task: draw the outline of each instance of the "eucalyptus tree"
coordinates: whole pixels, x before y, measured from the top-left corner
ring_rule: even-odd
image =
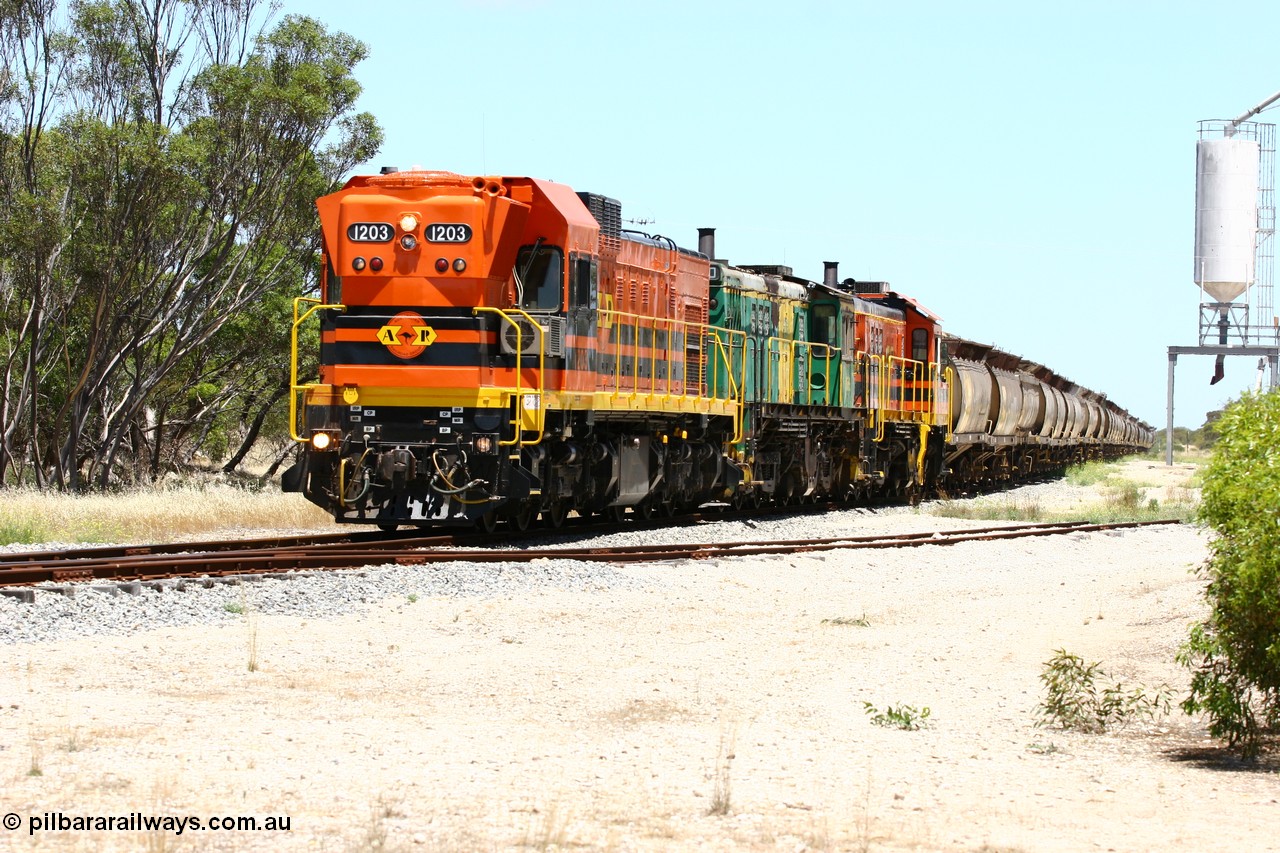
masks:
[[[255,412],[278,391],[288,332],[287,297],[313,286],[317,235],[313,202],[356,164],[374,155],[382,137],[373,116],[355,111],[360,88],[351,71],[367,55],[365,45],[310,18],[288,16],[267,30],[271,10],[258,0],[79,0],[64,7],[47,0],[7,0],[0,53],[4,59],[0,211],[0,307],[6,322],[1,476],[10,481],[26,476],[70,489],[150,476],[212,438],[234,413]]]

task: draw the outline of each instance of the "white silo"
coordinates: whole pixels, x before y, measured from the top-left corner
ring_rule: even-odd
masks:
[[[1193,278],[1200,289],[1198,343],[1194,346],[1168,346],[1167,422],[1165,440],[1167,465],[1173,462],[1175,368],[1180,355],[1215,356],[1215,367],[1210,385],[1224,378],[1226,356],[1264,357],[1270,365],[1272,389],[1280,387],[1280,317],[1274,316],[1273,282],[1276,211],[1275,191],[1276,125],[1249,120],[1280,100],[1278,92],[1234,119],[1200,121],[1197,148],[1195,238]]]
[[[1259,143],[1235,135],[1198,140],[1197,152],[1194,281],[1217,303],[1232,303],[1254,283],[1258,209]]]

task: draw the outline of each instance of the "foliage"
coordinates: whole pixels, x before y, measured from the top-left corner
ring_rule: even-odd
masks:
[[[1136,512],[1142,507],[1143,491],[1136,483],[1126,480],[1117,480],[1107,486],[1104,493],[1107,505],[1121,511]],[[1158,501],[1147,503],[1148,508],[1159,509]]]
[[[1101,501],[1054,510],[1047,509],[1034,498],[1019,495],[971,500],[944,500],[931,505],[930,514],[945,517],[993,521],[1052,522],[1084,521],[1099,524],[1150,521],[1173,519],[1187,521],[1195,516],[1195,496],[1187,487],[1174,491],[1163,504],[1157,498],[1148,498],[1140,484],[1118,476],[1116,464],[1093,461],[1068,468],[1065,475],[1068,482],[1078,486],[1099,486],[1102,496]]]
[[[1171,702],[1169,690],[1164,685],[1149,694],[1142,686],[1129,687],[1113,679],[1101,669],[1100,661],[1088,665],[1079,657],[1059,648],[1047,663],[1039,678],[1046,689],[1046,698],[1040,707],[1041,724],[1090,733],[1100,733],[1140,718],[1149,719],[1160,713],[1168,713]],[[1112,682],[1104,687],[1102,681]]]
[[[731,730],[726,737],[726,732],[721,731],[715,766],[712,797],[707,812],[708,816],[724,816],[729,814],[731,807],[731,792],[732,788],[731,771],[735,753],[734,743],[736,736]]]
[[[1046,514],[1038,501],[1026,499],[981,499],[977,500],[943,500],[933,505],[930,510],[932,514],[943,517],[977,520],[1034,522],[1046,520]]]
[[[0,545],[7,545],[15,543],[26,543],[43,541],[50,538],[45,528],[30,520],[26,519],[12,520],[0,518]]]
[[[860,617],[837,617],[829,619],[822,619],[820,624],[828,624],[838,626],[870,627],[870,623],[865,614]]]
[[[317,225],[313,199],[331,190],[352,166],[376,153],[381,133],[371,116],[353,112],[360,88],[350,72],[367,54],[364,45],[307,17],[289,16],[267,31],[270,8],[260,0],[12,0],[0,11],[0,481],[80,490],[154,479],[200,454],[237,465],[260,432],[283,426],[291,297],[316,289]]]
[[[1209,731],[1248,758],[1256,757],[1280,721],[1280,515],[1280,392],[1246,396],[1229,407],[1216,425],[1220,436],[1205,476],[1200,516],[1217,534],[1211,543],[1211,557],[1199,570],[1208,582],[1204,593],[1211,609],[1208,618],[1193,627],[1178,660],[1192,671],[1191,690],[1182,707],[1189,713],[1204,711],[1210,719]]]
[[[903,704],[896,706],[888,706],[882,712],[869,702],[864,702],[865,713],[871,717],[871,722],[877,726],[898,728],[904,730],[917,730],[926,726],[931,713],[928,707],[918,708]]]
[[[1204,450],[1214,447],[1219,437],[1219,427],[1218,422],[1221,412],[1209,412],[1205,423],[1195,430],[1185,427],[1175,427],[1173,431],[1173,443],[1175,451],[1181,451],[1193,448]],[[1160,429],[1155,432],[1150,451],[1146,454],[1154,458],[1163,458],[1166,452],[1166,429]]]
[[[308,502],[300,502],[276,489],[255,489],[253,481],[196,483],[193,478],[183,478],[183,485],[176,485],[177,477],[171,477],[159,484],[102,493],[67,493],[23,487],[7,488],[0,504],[0,545],[12,542],[39,543],[55,540],[63,542],[176,541],[200,537],[228,529],[253,529],[261,526],[263,518],[272,518],[282,527],[331,528],[332,517]]]
[[[1069,466],[1065,473],[1065,480],[1072,485],[1081,486],[1089,486],[1108,480],[1114,472],[1114,466],[1105,462],[1094,460],[1077,465]]]

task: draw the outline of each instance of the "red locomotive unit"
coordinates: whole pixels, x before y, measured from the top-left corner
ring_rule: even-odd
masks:
[[[1113,404],[1050,371],[986,346],[944,337],[933,314],[883,285],[837,280],[833,264],[821,283],[796,277],[786,267],[736,267],[716,258],[709,228],[697,252],[660,237],[622,229],[619,202],[544,180],[520,177],[466,177],[447,172],[383,170],[385,174],[352,178],[342,190],[319,199],[324,265],[320,298],[295,301],[292,424],[301,452],[282,484],[332,512],[337,521],[383,526],[449,524],[527,528],[537,517],[558,528],[570,513],[671,514],[714,500],[752,502],[924,495],[944,483],[981,483],[1048,471],[1080,459],[1130,452],[1150,442],[1151,430]],[[319,382],[298,383],[298,331],[316,317],[320,327]]]

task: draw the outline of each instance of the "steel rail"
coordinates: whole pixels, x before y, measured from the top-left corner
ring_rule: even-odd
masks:
[[[0,564],[0,587],[101,580],[148,580],[278,573],[293,571],[342,569],[382,565],[424,565],[448,562],[529,562],[543,558],[618,563],[761,556],[863,548],[898,548],[1074,533],[1085,533],[1180,523],[1173,519],[1152,521],[1109,523],[1043,523],[938,531],[926,531],[890,536],[871,535],[761,542],[704,543],[630,546],[546,547],[525,550],[483,549],[453,550],[439,547],[438,537],[331,543],[285,548],[251,548],[236,552],[200,552],[130,555],[85,559]]]
[[[48,565],[73,561],[89,561],[164,555],[242,551],[249,549],[287,549],[365,544],[374,549],[387,545],[417,547],[517,541],[538,537],[581,534],[602,535],[611,532],[694,525],[703,522],[840,509],[848,507],[812,505],[801,507],[769,508],[746,513],[708,508],[686,515],[648,519],[628,516],[622,523],[596,516],[570,518],[561,527],[533,526],[523,532],[510,527],[487,533],[473,529],[411,528],[388,532],[363,528],[341,533],[318,533],[238,539],[206,540],[130,545],[84,546],[71,548],[12,552],[0,555],[0,570],[22,564]]]

